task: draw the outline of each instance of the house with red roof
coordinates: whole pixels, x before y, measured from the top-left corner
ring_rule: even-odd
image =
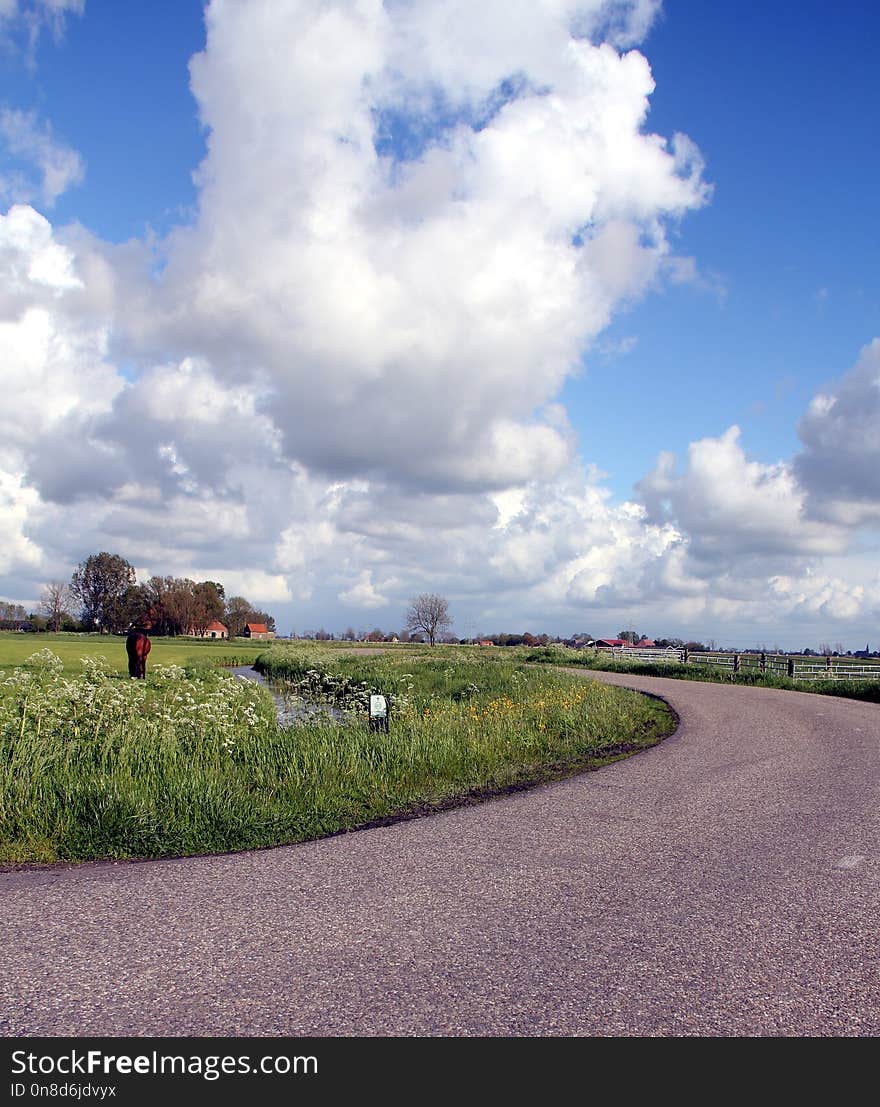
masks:
[[[246,623],[242,636],[251,639],[275,639],[275,632],[267,629],[266,623]]]
[[[229,636],[229,631],[227,627],[217,620],[213,620],[202,632],[191,627],[186,633],[190,636],[211,639],[227,639]]]

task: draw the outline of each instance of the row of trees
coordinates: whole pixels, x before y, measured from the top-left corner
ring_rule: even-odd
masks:
[[[103,552],[90,556],[78,565],[69,582],[51,581],[43,589],[38,610],[47,630],[79,629],[115,633],[122,633],[132,624],[146,625],[156,635],[204,634],[215,620],[224,623],[231,637],[242,635],[247,623],[264,623],[270,631],[276,629],[273,616],[257,609],[243,596],[227,597],[223,583],[153,575],[146,583],[138,584],[134,567],[120,555]],[[29,618],[18,604],[10,616],[22,621]],[[0,626],[6,609],[14,605],[0,605]]]
[[[17,629],[18,625],[27,619],[27,614],[25,609],[22,605],[13,603],[9,601],[0,600],[0,629]]]
[[[438,642],[459,642],[448,631],[452,624],[448,602],[444,597],[434,594],[423,594],[412,599],[407,610],[405,627],[399,632],[387,632],[378,627],[370,631],[357,632],[350,626],[339,638],[343,641],[372,641],[429,642],[432,646]],[[321,641],[333,640],[336,636],[322,627],[317,631],[306,631],[301,637]]]

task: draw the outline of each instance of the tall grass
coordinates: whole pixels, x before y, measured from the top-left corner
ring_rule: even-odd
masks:
[[[121,680],[99,664],[87,662],[83,675],[67,675],[49,653],[6,676],[0,686],[0,859],[10,862],[163,856],[251,848],[318,837],[382,819],[444,806],[466,795],[484,795],[592,767],[655,743],[673,728],[666,706],[630,692],[507,663],[438,660],[436,656],[346,657],[329,664],[320,652],[273,650],[264,655],[260,666],[295,683],[323,673],[324,695],[345,706],[341,723],[317,717],[285,727],[278,726],[269,692],[223,673],[154,668],[146,682]],[[361,700],[340,688],[386,691],[393,703],[389,734],[369,732]]]

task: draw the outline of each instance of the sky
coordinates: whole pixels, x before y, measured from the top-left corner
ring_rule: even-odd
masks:
[[[126,556],[143,580],[153,573],[216,580],[276,616],[279,632],[402,627],[409,598],[428,590],[447,596],[458,635],[522,632],[608,636],[622,629],[742,646],[880,645],[880,266],[878,90],[875,77],[880,11],[875,5],[602,0],[194,0],[0,0],[0,520],[0,597],[34,607],[42,588],[100,549]]]

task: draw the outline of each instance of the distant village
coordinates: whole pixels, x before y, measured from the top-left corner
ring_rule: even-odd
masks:
[[[697,640],[686,640],[678,637],[653,639],[631,631],[619,631],[617,635],[597,639],[584,632],[565,637],[546,634],[518,633],[477,634],[471,637],[458,637],[449,633],[440,633],[437,638],[438,643],[503,647],[523,646],[534,647],[559,645],[574,649],[596,648],[641,650],[654,649],[688,650],[694,652],[795,654],[799,656],[815,656],[880,657],[880,650],[872,651],[868,643],[864,649],[848,650],[840,643],[822,643],[817,648],[807,647],[802,650],[784,650],[777,645],[759,644],[746,648],[720,646],[712,639],[705,643]],[[369,631],[349,627],[342,635],[322,628],[317,630],[291,631],[288,639],[308,641],[338,641],[388,643],[416,643],[428,641],[426,635],[418,632],[400,631],[385,631],[377,627]]]

